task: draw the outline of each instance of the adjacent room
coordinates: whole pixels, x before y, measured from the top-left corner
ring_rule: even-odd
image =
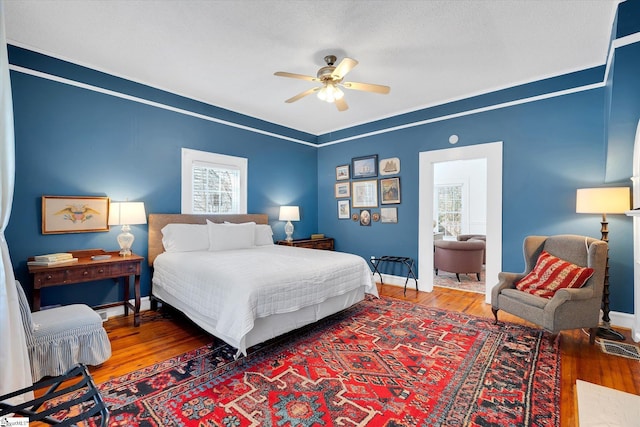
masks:
[[[0,143],[0,274],[0,417],[85,425],[206,426],[292,425],[467,426],[633,426],[640,411],[640,0],[436,1],[0,0],[2,139]]]

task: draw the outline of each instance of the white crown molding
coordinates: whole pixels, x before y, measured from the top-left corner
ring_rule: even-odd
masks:
[[[175,107],[138,97],[111,90],[65,78],[11,64],[8,69],[18,72],[53,81],[88,90],[112,96],[170,111],[233,127],[276,138],[314,147],[318,147],[316,144],[251,127],[219,119],[214,117]]]

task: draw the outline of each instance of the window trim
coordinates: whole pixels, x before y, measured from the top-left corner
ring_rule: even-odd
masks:
[[[434,185],[434,204],[435,210],[434,215],[434,219],[436,219],[436,225],[439,226],[442,224],[438,221],[440,214],[440,207],[439,198],[440,190],[444,188],[451,188],[455,187],[460,189],[460,211],[448,211],[448,213],[459,213],[460,220],[458,224],[460,229],[458,234],[462,234],[465,227],[466,199],[466,191],[467,187],[464,182],[452,182],[450,183],[440,183]],[[445,226],[444,234],[444,238],[456,238],[458,235],[447,235],[448,231]]]
[[[185,148],[182,148],[181,153],[181,213],[186,214],[194,214],[192,202],[193,198],[192,166],[195,164],[207,164],[213,167],[234,168],[240,170],[240,181],[239,188],[240,194],[239,209],[238,214],[247,214],[247,187],[248,159],[246,158],[215,153]]]

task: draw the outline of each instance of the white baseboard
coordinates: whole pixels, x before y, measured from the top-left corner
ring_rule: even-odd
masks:
[[[103,322],[108,320],[110,318],[116,316],[124,316],[124,306],[116,306],[95,310],[103,318]],[[150,298],[147,296],[141,298],[141,302],[140,311],[145,311],[150,309]],[[130,300],[130,304],[134,304],[134,300]],[[131,309],[128,310],[131,312]]]
[[[632,329],[634,318],[633,314],[611,311],[609,314],[612,326],[628,329]],[[400,276],[383,274],[382,278],[384,285],[390,285],[404,288],[406,277]],[[412,277],[408,281],[407,288],[415,289],[415,284]],[[380,278],[376,273],[374,280],[378,281]],[[421,290],[425,289],[420,289],[420,285],[417,287]]]
[[[633,325],[634,316],[633,314],[610,311],[609,316],[611,321],[611,325],[614,326],[623,328],[628,329],[632,329]]]
[[[382,274],[382,280],[385,285],[391,285],[400,287],[404,288],[406,280],[406,276],[398,276],[394,275]],[[407,288],[415,289],[415,283],[414,278],[410,277],[407,283]],[[376,273],[373,279],[377,282],[381,279]],[[418,288],[420,291],[420,283],[418,279]]]

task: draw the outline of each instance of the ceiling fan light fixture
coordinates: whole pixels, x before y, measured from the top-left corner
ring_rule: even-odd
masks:
[[[277,76],[300,79],[318,83],[320,83],[320,86],[316,86],[285,100],[285,103],[292,103],[301,99],[315,92],[319,99],[326,102],[334,104],[339,112],[345,111],[349,108],[347,103],[343,99],[344,93],[339,86],[352,90],[370,92],[381,94],[388,94],[391,89],[387,86],[374,84],[344,81],[345,76],[359,63],[354,59],[345,57],[336,66],[336,57],[333,55],[327,55],[324,59],[327,65],[318,70],[315,77],[311,76],[280,71],[273,73]]]
[[[329,103],[333,103],[335,100],[340,99],[344,96],[344,92],[333,83],[326,83],[317,93],[318,98]]]

